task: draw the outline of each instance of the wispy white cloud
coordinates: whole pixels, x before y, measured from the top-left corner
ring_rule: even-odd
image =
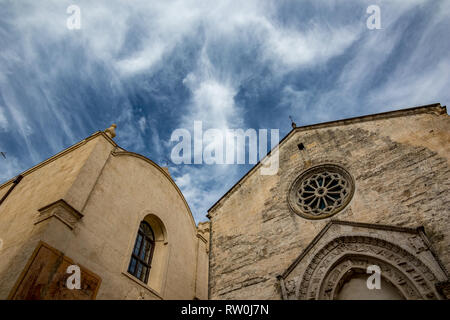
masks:
[[[164,146],[164,141],[161,140],[156,119],[151,119],[148,123],[151,133],[151,146],[154,150],[154,152],[157,157],[158,158],[154,160],[163,163],[165,167],[166,166],[168,165],[169,157],[165,155],[163,148]]]
[[[0,131],[6,131],[8,128],[9,127],[7,119],[5,115],[4,109],[1,105],[0,108]]]
[[[337,74],[336,81],[330,82],[327,87],[311,89],[297,89],[288,84],[284,89],[279,107],[301,119],[303,124],[307,124],[407,107],[437,102],[445,104],[450,100],[450,93],[448,89],[450,81],[446,75],[449,71],[450,58],[442,53],[450,48],[450,41],[435,42],[445,34],[444,30],[450,27],[449,19],[450,15],[449,5],[445,1],[435,2],[433,7],[431,1],[418,0],[414,1],[380,1],[382,30],[362,30],[343,67]],[[421,19],[428,19],[421,25],[422,21],[411,18],[422,13]]]
[[[180,188],[183,194],[187,200],[196,221],[205,221],[207,211],[232,185],[235,180],[239,179],[239,172],[235,166],[231,165],[222,165],[218,166],[190,166],[183,168],[183,174],[174,176],[175,181]],[[175,173],[175,168],[170,167],[169,169],[171,173]],[[210,179],[214,175],[214,180]]]
[[[147,122],[145,117],[141,117],[140,119],[139,117],[138,123],[139,127],[141,131],[141,132],[145,132],[146,128],[146,124]]]
[[[450,79],[442,76],[450,73],[450,59],[446,59],[437,63],[436,67],[421,73],[412,73],[406,75],[400,71],[396,72],[389,81],[370,93],[368,99],[372,105],[377,105],[387,109],[402,107],[421,105],[438,102],[436,97],[447,97],[447,102],[450,97],[448,90],[450,86]]]
[[[121,111],[117,118],[117,122],[118,128],[117,132],[120,132],[120,139],[123,145],[125,145],[132,150],[136,152],[143,152],[146,145],[139,125],[139,121],[136,117],[133,111],[133,107],[128,103],[124,103],[121,107]]]
[[[267,41],[265,44],[266,57],[274,63],[277,68],[282,67],[289,71],[295,68],[307,66],[311,67],[325,62],[332,57],[342,54],[357,38],[362,29],[354,25],[350,26],[333,28],[325,28],[319,24],[311,27],[305,31],[279,29],[268,23],[265,32],[267,35]]]
[[[263,125],[273,128],[287,122],[287,115],[293,115],[298,124],[310,123],[380,111],[384,108],[406,106],[438,101],[446,104],[450,99],[448,75],[450,42],[445,31],[449,29],[450,6],[448,1],[404,0],[379,0],[383,30],[368,30],[365,23],[367,6],[373,2],[355,0],[340,2],[325,0],[297,1],[233,1],[185,0],[155,1],[141,0],[75,1],[81,9],[82,30],[66,29],[66,8],[74,2],[67,0],[40,1],[5,1],[0,17],[0,133],[21,146],[20,155],[13,152],[8,156],[21,160],[17,165],[8,164],[7,175],[37,162],[95,131],[104,129],[115,121],[118,125],[116,140],[124,147],[154,157],[157,162],[164,162],[170,153],[169,137],[172,130],[182,127],[192,130],[193,121],[202,121],[204,131],[210,128],[227,129]],[[170,171],[185,194],[197,218],[201,220],[206,211],[243,173],[243,166],[171,166]],[[204,145],[214,146],[220,143],[217,139],[210,139]],[[18,152],[18,148],[10,143],[1,147]],[[272,96],[266,93],[271,90],[277,90]]]

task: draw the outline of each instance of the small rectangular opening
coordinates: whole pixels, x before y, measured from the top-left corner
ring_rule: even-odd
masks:
[[[299,143],[301,144],[298,144],[298,147],[300,151],[304,150],[305,148],[304,144],[303,143]]]

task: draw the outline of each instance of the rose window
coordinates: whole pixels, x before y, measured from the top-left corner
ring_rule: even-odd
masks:
[[[314,219],[324,218],[332,215],[342,210],[349,202],[353,193],[354,186],[353,181],[349,173],[341,167],[334,165],[321,165],[323,166],[314,167],[306,171],[298,177],[291,187],[289,198],[289,202],[292,209],[297,213],[307,218]]]

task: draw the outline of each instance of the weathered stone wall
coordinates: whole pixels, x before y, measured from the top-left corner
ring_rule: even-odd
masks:
[[[36,246],[38,241],[30,242],[33,233],[42,227],[34,224],[38,215],[38,209],[60,199],[64,198],[96,144],[97,140],[90,140],[55,160],[40,167],[36,168],[26,175],[0,207],[0,238],[4,244],[0,250],[0,299],[5,299]],[[2,191],[10,188],[11,183],[7,182],[0,187]]]
[[[350,278],[352,274],[361,274],[367,281],[367,267],[375,265],[379,267],[383,278],[388,281],[388,285],[380,290],[367,290],[367,286],[353,287],[357,292],[351,292],[352,299],[370,296],[384,299],[384,294],[392,294],[389,286],[401,296],[406,299],[440,299],[444,298],[436,286],[448,280],[447,275],[428,247],[428,240],[422,228],[413,229],[409,228],[333,220],[324,228],[314,240],[312,245],[307,247],[289,268],[280,278],[280,286],[284,287],[283,299],[336,299],[340,294],[341,285],[347,281],[341,281],[342,277]]]
[[[196,284],[196,298],[199,299],[204,300],[208,299],[208,283],[209,261],[209,245],[210,235],[209,222],[200,222],[198,225],[198,236],[197,261]]]
[[[330,125],[305,127],[294,130],[280,146],[280,169],[277,175],[269,176],[260,175],[259,169],[248,175],[216,205],[210,211],[211,229],[210,276],[209,282],[211,299],[280,299],[281,294],[276,276],[282,274],[325,225],[331,219],[408,227],[424,226],[435,250],[445,266],[450,270],[450,229],[449,224],[450,190],[450,119],[441,107],[430,107],[425,110],[392,114],[387,116],[337,122]],[[307,168],[324,163],[336,163],[346,168],[355,180],[355,193],[347,208],[330,218],[319,220],[307,220],[292,212],[288,206],[287,197],[289,187],[298,175]],[[296,146],[302,142],[306,148],[302,151]]]
[[[24,174],[24,178],[7,199],[0,207],[0,238],[4,242],[0,252],[0,299],[6,299],[40,240],[58,250],[77,264],[101,277],[101,284],[96,299],[180,299],[207,298],[207,252],[209,248],[209,231],[206,223],[198,230],[185,201],[169,174],[145,157],[122,150],[103,134],[97,134]],[[154,227],[156,242],[148,284],[143,283],[126,273],[139,226],[144,218]],[[2,191],[10,187],[8,183],[0,187]],[[55,204],[39,212],[38,210],[55,202]]]
[[[194,299],[195,293],[197,231],[192,217],[180,195],[167,177],[155,166],[151,165],[141,158],[125,154],[110,157],[84,211],[84,216],[76,238],[67,249],[75,259],[102,277],[102,285],[97,295],[97,299],[134,299],[140,297],[150,299],[155,297],[151,290],[159,296],[166,299]],[[159,272],[157,279],[153,279],[154,287],[140,285],[126,274],[131,252],[140,222],[149,214],[158,217],[162,223],[165,233],[160,249],[166,251],[165,255],[156,256],[157,248],[153,260],[153,264],[162,263],[158,270],[154,264],[150,272],[152,278],[152,272]],[[98,270],[103,270],[100,274]]]

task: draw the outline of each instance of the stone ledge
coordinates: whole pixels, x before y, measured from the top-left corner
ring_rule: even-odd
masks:
[[[149,286],[145,283],[134,277],[126,272],[121,272],[121,274],[134,282],[143,288],[151,293],[161,300],[164,300],[162,296],[154,289]]]
[[[84,216],[84,215],[70,205],[64,200],[60,199],[39,209],[38,208],[39,214],[34,224],[36,225],[46,220],[54,217],[62,222],[68,226],[72,230],[77,222]]]

